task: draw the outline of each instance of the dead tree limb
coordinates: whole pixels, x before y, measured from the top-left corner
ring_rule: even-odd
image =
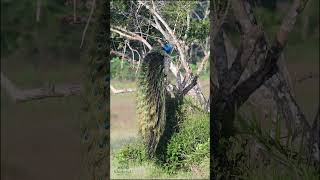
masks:
[[[25,102],[29,101],[42,99],[54,97],[60,97],[73,96],[80,95],[83,90],[83,89],[82,85],[78,84],[65,84],[55,85],[53,84],[47,87],[38,88],[23,90],[20,89],[16,86],[2,73],[1,74],[1,88],[3,88],[9,95],[13,100],[15,102]]]
[[[96,0],[92,0],[91,8],[90,13],[88,18],[84,29],[82,35],[81,41],[80,48],[82,48],[84,42],[85,36],[91,20],[92,18],[93,13],[96,5]]]
[[[110,88],[112,92],[112,93],[117,94],[130,93],[135,92],[135,89],[128,88],[126,89],[117,89],[113,87],[115,86],[111,85],[110,84]]]

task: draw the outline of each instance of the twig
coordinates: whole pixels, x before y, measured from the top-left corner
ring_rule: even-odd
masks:
[[[296,78],[296,82],[300,83],[306,80],[314,78],[319,78],[319,74],[309,73],[305,75],[297,79]]]
[[[86,33],[87,30],[93,14],[96,3],[96,0],[92,0],[92,3],[90,12],[89,17],[85,26],[84,30],[82,34],[81,45],[80,43],[80,48],[82,48],[82,47]]]
[[[311,127],[313,131],[317,128],[317,125],[319,121],[320,107],[320,105],[318,105],[317,112],[314,118],[312,125],[312,127]]]

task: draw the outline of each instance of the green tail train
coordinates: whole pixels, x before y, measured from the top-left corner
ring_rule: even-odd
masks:
[[[88,59],[88,68],[89,70],[85,86],[85,110],[87,113],[87,117],[85,117],[81,124],[81,129],[83,152],[83,157],[81,166],[82,170],[80,180],[91,180],[110,179],[109,162],[110,162],[109,133],[110,128],[109,123],[109,82],[110,78],[109,65],[109,30],[109,1],[97,1],[96,4],[97,9],[93,15],[95,17],[96,21],[93,27],[95,29],[87,35],[92,39],[88,41],[88,48],[82,50],[82,58]]]
[[[168,98],[165,86],[166,86],[166,76],[168,60],[167,55],[165,51],[159,48],[154,48],[146,55],[141,64],[138,78],[137,91],[137,108],[139,128],[139,132],[141,136],[146,147],[146,150],[149,157],[153,157],[157,151],[158,145],[165,129],[166,123],[166,99]]]

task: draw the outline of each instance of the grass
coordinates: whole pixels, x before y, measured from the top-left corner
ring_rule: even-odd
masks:
[[[176,172],[176,174],[170,174],[161,168],[158,167],[155,163],[151,162],[147,162],[141,165],[133,165],[126,169],[118,169],[119,165],[116,160],[112,159],[112,163],[113,162],[111,167],[112,179],[129,179],[127,178],[134,179],[155,179],[153,178],[162,179],[202,179],[204,178],[199,178],[199,176],[192,172],[180,171]]]

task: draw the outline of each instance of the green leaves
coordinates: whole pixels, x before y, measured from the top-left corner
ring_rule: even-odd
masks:
[[[206,39],[209,33],[209,26],[210,24],[209,19],[200,20],[194,19],[192,19],[190,25],[190,30],[188,32],[188,37],[189,35],[188,41],[191,42],[195,42],[200,43]]]
[[[116,156],[115,156],[121,168],[126,168],[128,167],[130,163],[139,164],[144,163],[142,162],[146,161],[147,157],[144,147],[141,143],[136,142],[126,146],[116,153]]]
[[[180,124],[180,131],[173,136],[169,143],[166,154],[166,161],[165,165],[169,172],[173,172],[181,168],[188,168],[193,164],[199,165],[205,157],[209,158],[210,154],[209,146],[210,142],[209,125],[209,115],[202,112],[195,111],[193,115],[190,113],[185,121]]]
[[[116,57],[111,60],[111,66],[110,70],[111,76],[113,79],[122,80],[133,80],[136,78],[134,72],[137,70],[126,60],[122,60],[118,57]]]

